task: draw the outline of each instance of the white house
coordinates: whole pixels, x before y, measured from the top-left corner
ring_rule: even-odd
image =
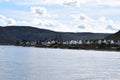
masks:
[[[46,43],[49,45],[51,45],[51,42],[49,41]]]
[[[102,40],[98,40],[97,42],[98,44],[102,44]]]
[[[26,45],[30,45],[30,42],[28,41],[27,40]]]
[[[37,45],[35,44],[38,42],[34,41],[32,43],[31,41],[31,46]]]
[[[83,44],[82,40],[80,40],[79,39],[78,44]]]
[[[87,44],[91,44],[91,42],[89,40],[85,43]]]
[[[51,44],[55,44],[55,43],[54,39],[52,42],[51,40]]]
[[[107,40],[103,40],[102,43],[107,44],[108,44]]]
[[[70,45],[72,44],[76,45],[74,44],[77,44],[77,41],[73,40],[72,39],[69,43]]]
[[[110,40],[110,44],[115,44],[114,40]]]
[[[68,45],[70,43],[68,41],[64,41],[63,44],[64,45]]]
[[[116,43],[116,45],[120,45],[120,41],[119,39]]]

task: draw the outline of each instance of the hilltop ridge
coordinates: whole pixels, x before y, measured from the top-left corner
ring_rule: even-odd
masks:
[[[115,40],[120,40],[120,30],[114,34],[107,36],[106,39]]]

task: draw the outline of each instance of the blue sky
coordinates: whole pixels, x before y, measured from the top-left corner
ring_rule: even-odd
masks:
[[[113,33],[117,32],[120,28],[120,1],[118,0],[53,0],[55,1],[51,0],[0,0],[0,25],[3,26],[17,25],[34,26],[34,27],[48,29],[56,31],[69,32],[86,32],[109,33]]]

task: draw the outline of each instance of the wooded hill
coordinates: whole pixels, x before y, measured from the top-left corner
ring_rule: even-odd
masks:
[[[86,33],[88,32],[80,33],[64,32],[57,32],[49,30],[36,28],[35,27],[25,26],[8,26],[4,27],[0,27],[0,44],[15,44],[16,41],[21,40],[28,40],[32,41],[37,40],[45,40],[45,39],[49,40],[53,40],[57,38],[58,39],[62,39],[63,41],[68,40],[68,41],[71,40],[83,40],[98,39],[104,39],[106,37],[111,35],[111,34],[105,33],[88,33],[90,32]],[[116,39],[120,39],[120,37],[118,34],[117,32],[117,34],[115,37],[113,37],[113,39],[116,38],[117,35],[119,36],[119,38]],[[113,36],[115,35],[112,35],[112,37]]]

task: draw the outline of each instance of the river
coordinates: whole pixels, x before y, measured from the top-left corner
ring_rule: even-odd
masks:
[[[44,48],[26,47],[7,46],[0,46],[0,80],[120,80],[120,52],[108,51],[101,51],[83,50],[79,50],[61,49],[52,49]]]

